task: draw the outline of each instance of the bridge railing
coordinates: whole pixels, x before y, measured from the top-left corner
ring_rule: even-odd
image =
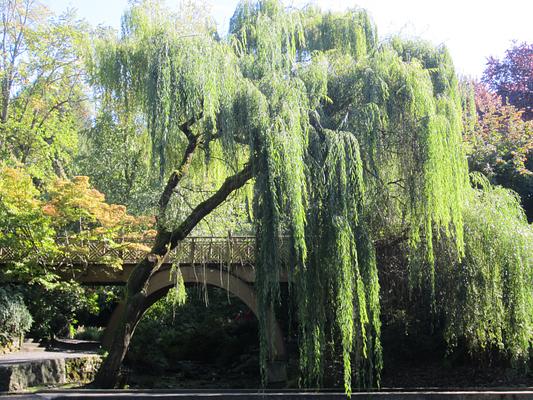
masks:
[[[189,237],[177,245],[169,254],[166,261],[170,263],[193,264],[232,263],[240,263],[244,264],[253,263],[254,259],[255,245],[255,237]],[[152,242],[146,241],[138,243],[128,243],[124,246],[114,249],[110,249],[106,243],[98,242],[92,242],[88,244],[89,248],[89,254],[88,258],[89,262],[96,262],[105,257],[114,256],[122,259],[124,263],[129,264],[135,263],[141,260],[145,256]]]
[[[182,241],[169,253],[166,262],[184,264],[222,264],[226,263],[237,264],[253,264],[255,259],[255,238],[251,236],[228,236],[226,237],[189,237]],[[68,243],[64,240],[58,240],[59,247],[64,249],[65,255],[62,260],[56,260],[56,262],[71,264],[85,263],[90,264],[105,264],[108,259],[120,260],[122,264],[134,264],[140,261],[148,252],[152,242],[148,240],[142,241],[125,241],[119,244],[102,241],[86,241],[82,243]],[[0,263],[17,262],[15,253],[9,249],[0,247]],[[283,244],[287,241],[282,241],[282,257],[288,260],[288,249]],[[71,249],[75,248],[81,251],[74,257]]]

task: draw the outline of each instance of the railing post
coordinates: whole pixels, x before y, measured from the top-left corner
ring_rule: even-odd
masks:
[[[192,267],[195,263],[195,246],[196,248],[195,238],[193,237],[191,238],[190,255],[190,261]]]
[[[228,230],[227,242],[226,261],[226,265],[229,267],[231,263],[232,259],[232,234],[231,230]]]
[[[120,237],[120,239],[119,256],[123,263],[125,263],[126,262],[125,257],[126,251],[125,253],[124,244],[124,237],[123,230],[121,230]]]

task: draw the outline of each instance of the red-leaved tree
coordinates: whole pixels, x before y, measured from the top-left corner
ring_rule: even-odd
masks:
[[[488,90],[487,85],[482,83],[465,83],[464,87],[470,94],[467,103],[471,103],[465,108],[465,127],[464,138],[467,150],[470,170],[481,172],[493,183],[515,190],[519,195],[529,221],[533,221],[533,120],[524,120],[524,111],[512,105],[505,104],[500,96]],[[468,117],[473,118],[472,122],[468,123]]]
[[[505,103],[524,111],[521,117],[525,120],[529,120],[533,119],[533,44],[524,43],[516,45],[506,51],[505,57],[501,60],[491,57],[487,60],[487,66],[482,77],[482,81],[488,85],[492,91],[500,95]]]

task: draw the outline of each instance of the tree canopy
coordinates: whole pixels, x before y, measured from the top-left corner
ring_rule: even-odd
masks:
[[[96,82],[125,108],[141,111],[152,143],[151,159],[158,166],[160,178],[167,179],[166,189],[174,188],[186,172],[193,177],[213,168],[215,155],[229,165],[245,165],[246,179],[254,177],[253,216],[257,238],[257,266],[263,367],[268,357],[269,317],[280,301],[279,278],[283,267],[288,269],[295,292],[295,305],[300,331],[300,364],[305,384],[319,384],[323,373],[323,358],[331,345],[343,360],[345,389],[350,392],[354,376],[359,387],[379,384],[381,365],[379,286],[373,240],[403,238],[407,243],[413,287],[427,285],[430,293],[427,300],[435,307],[435,242],[446,240],[457,264],[465,257],[464,208],[471,191],[462,139],[461,96],[449,53],[443,48],[397,38],[385,43],[378,42],[377,30],[364,10],[356,9],[343,13],[325,13],[313,8],[289,11],[278,1],[240,2],[231,20],[228,39],[220,40],[206,20],[197,20],[195,28],[185,16],[164,13],[150,2],[133,7],[124,17],[121,37],[106,37],[96,46],[95,61]],[[187,218],[176,228],[168,227],[167,189],[160,198],[159,230],[172,229],[170,237],[185,234],[181,227]],[[291,263],[281,266],[280,237],[287,236],[291,243]],[[512,265],[525,267],[521,258]],[[450,329],[463,329],[450,321]],[[522,290],[528,279],[520,283]]]
[[[87,41],[86,27],[71,12],[55,18],[41,3],[32,0],[5,0],[0,5],[1,20],[0,33],[3,39],[0,43],[0,83],[1,87],[0,104],[0,156],[12,165],[23,164],[30,170],[33,178],[41,181],[51,179],[55,176],[67,177],[65,170],[72,160],[77,148],[78,131],[84,126],[89,112],[87,108],[87,91],[84,82],[85,69],[82,57]]]
[[[533,221],[533,121],[524,120],[524,110],[517,109],[514,105],[507,105],[498,94],[491,92],[485,84],[481,83],[463,82],[461,86],[464,93],[464,113],[465,127],[464,138],[471,170],[483,173],[493,184],[497,184],[516,191],[520,195],[523,207],[530,222]]]

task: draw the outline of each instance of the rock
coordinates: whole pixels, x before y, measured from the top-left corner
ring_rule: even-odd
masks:
[[[8,354],[14,352],[19,351],[23,342],[23,338],[15,338],[15,339],[0,346],[0,355],[3,354]]]

